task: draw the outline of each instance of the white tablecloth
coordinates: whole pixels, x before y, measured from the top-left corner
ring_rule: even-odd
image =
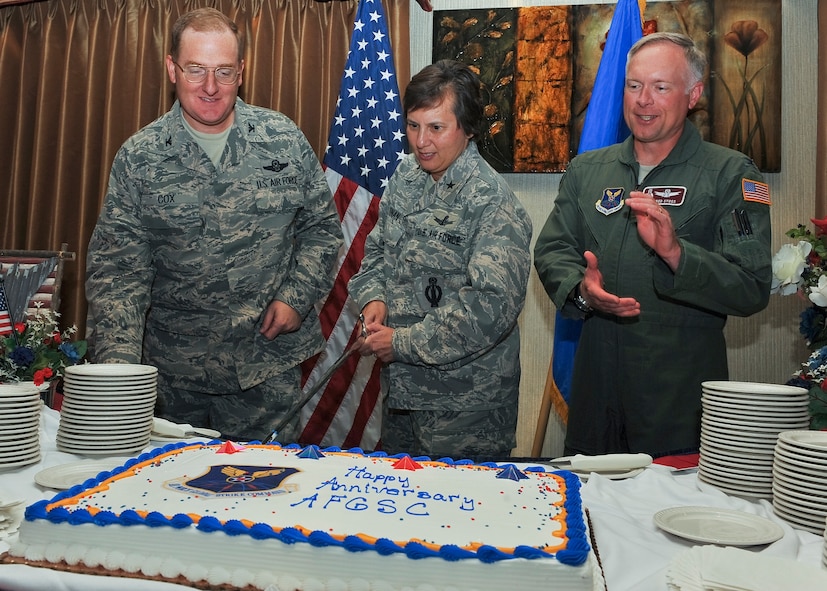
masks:
[[[763,516],[781,525],[785,533],[783,538],[772,544],[750,548],[751,551],[817,565],[821,563],[824,540],[821,536],[795,529],[774,515],[771,504],[766,501],[756,502],[733,497],[699,481],[693,472],[674,473],[669,467],[653,465],[634,478],[623,480],[611,480],[593,474],[584,485],[582,491],[584,503],[589,513],[609,591],[667,591],[666,573],[669,562],[680,552],[697,544],[665,533],[654,525],[653,515],[661,509],[677,506],[703,506],[736,509]],[[0,567],[0,591],[182,591],[191,588],[178,585],[142,580],[92,576],[3,563]],[[56,491],[37,486],[34,475],[44,468],[90,458],[57,451],[55,441],[59,417],[58,412],[45,408],[42,417],[41,441],[42,459],[38,464],[20,468],[0,470],[0,499],[23,498],[29,503],[53,497]],[[0,554],[8,550],[8,544],[0,539]]]

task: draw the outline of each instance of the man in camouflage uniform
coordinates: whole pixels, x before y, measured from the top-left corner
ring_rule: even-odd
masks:
[[[277,422],[301,397],[299,363],[321,350],[324,344],[314,304],[327,294],[332,284],[331,269],[342,241],[339,221],[321,166],[302,132],[283,114],[246,104],[236,96],[242,80],[244,41],[235,24],[214,9],[200,9],[182,16],[173,29],[172,50],[166,61],[169,78],[176,86],[177,100],[170,111],[126,141],[114,159],[104,206],[89,245],[86,290],[90,306],[90,334],[95,362],[145,363],[159,367],[157,416],[219,430],[227,438],[238,440],[265,439]],[[295,441],[299,433],[296,420],[277,436],[281,442]]]
[[[445,61],[427,67],[411,80],[404,97],[408,143],[413,153],[400,162],[381,200],[377,225],[368,237],[361,270],[349,283],[350,293],[362,308],[369,334],[359,352],[376,355],[385,365],[382,373],[386,412],[382,430],[383,451],[442,456],[485,458],[509,454],[515,444],[520,374],[518,317],[523,307],[530,268],[529,245],[533,228],[528,215],[502,177],[481,158],[473,139],[479,136],[483,118],[479,79],[466,65]]]

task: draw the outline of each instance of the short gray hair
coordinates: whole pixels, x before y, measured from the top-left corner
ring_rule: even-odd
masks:
[[[636,42],[630,49],[627,56],[626,68],[628,72],[628,65],[634,55],[639,52],[642,48],[653,43],[671,43],[683,49],[690,76],[688,83],[687,92],[697,83],[703,80],[706,71],[707,63],[707,57],[695,44],[691,38],[684,34],[671,32],[657,32],[643,37]]]

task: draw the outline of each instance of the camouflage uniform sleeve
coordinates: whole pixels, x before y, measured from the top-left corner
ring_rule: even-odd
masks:
[[[448,369],[469,363],[492,349],[513,329],[524,304],[531,265],[530,246],[532,226],[529,216],[510,191],[510,198],[494,198],[481,212],[479,226],[474,239],[474,247],[468,262],[467,274],[468,284],[460,290],[458,301],[428,313],[423,320],[408,327],[395,329],[392,344],[396,359],[407,363],[431,365]]]
[[[316,302],[325,297],[333,285],[334,277],[331,271],[340,248],[343,242],[340,222],[324,172],[311,146],[302,133],[296,128],[296,139],[306,174],[305,183],[306,203],[296,216],[294,236],[296,247],[289,271],[279,288],[275,298],[295,308],[302,318],[306,317]]]
[[[130,181],[129,172],[135,164],[127,149],[122,146],[113,162],[104,204],[88,247],[85,286],[89,307],[89,336],[92,360],[96,362],[115,362],[140,363],[145,320],[150,298],[150,291],[154,274],[148,241],[141,231],[142,226],[138,204],[138,188]]]

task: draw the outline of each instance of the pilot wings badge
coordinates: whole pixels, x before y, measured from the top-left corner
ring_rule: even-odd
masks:
[[[605,188],[602,195],[601,199],[596,202],[595,206],[597,210],[607,216],[620,210],[624,204],[622,197],[624,193],[624,188],[620,187],[621,188]]]

